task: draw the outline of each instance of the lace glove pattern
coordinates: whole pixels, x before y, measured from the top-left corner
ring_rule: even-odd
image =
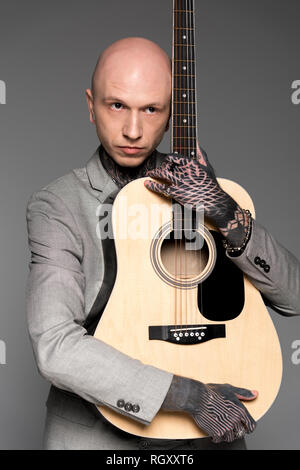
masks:
[[[231,442],[236,439],[244,437],[245,434],[253,432],[256,426],[256,423],[240,400],[252,400],[256,398],[258,392],[232,386],[228,384],[207,384],[187,378],[174,375],[170,388],[162,405],[161,409],[167,411],[180,411],[185,412],[191,415],[197,424],[215,443],[226,442]]]
[[[204,213],[230,242],[231,246],[239,246],[242,242],[247,232],[248,222],[248,218],[246,212],[238,205],[234,199],[221,188],[216,178],[214,170],[208,160],[206,153],[198,147],[197,158],[194,159],[186,158],[177,154],[172,154],[168,155],[160,167],[147,171],[146,175],[160,181],[145,180],[145,185],[148,189],[173,199],[180,204],[189,206],[194,209],[204,207]]]

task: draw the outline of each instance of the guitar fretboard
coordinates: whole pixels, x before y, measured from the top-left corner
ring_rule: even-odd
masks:
[[[187,157],[194,158],[196,154],[197,128],[196,78],[195,44],[194,13],[194,0],[173,0],[173,38],[172,55],[173,59],[172,68],[173,78],[172,101],[172,128],[171,151],[176,152]]]

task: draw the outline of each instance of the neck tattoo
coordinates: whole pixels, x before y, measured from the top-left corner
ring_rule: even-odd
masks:
[[[101,147],[99,152],[101,161],[105,169],[119,188],[123,188],[125,185],[134,180],[146,176],[146,172],[155,168],[156,164],[156,151],[153,152],[142,164],[137,167],[132,168],[130,167],[123,167],[116,163],[107,153],[103,147]]]

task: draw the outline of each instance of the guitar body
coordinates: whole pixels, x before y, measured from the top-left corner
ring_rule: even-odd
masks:
[[[229,271],[218,278],[214,275],[218,265],[218,258],[224,256],[224,249],[216,249],[216,245],[208,239],[203,252],[204,263],[191,263],[189,258],[182,264],[194,266],[184,277],[180,271],[177,278],[188,282],[182,286],[174,285],[174,267],[171,262],[178,253],[172,243],[162,242],[154,244],[159,238],[158,234],[168,234],[162,228],[172,225],[172,201],[145,189],[144,178],[131,182],[122,189],[115,200],[112,214],[118,269],[115,284],[108,303],[95,332],[95,337],[107,343],[124,353],[145,363],[170,372],[206,383],[228,383],[235,386],[258,390],[259,395],[256,400],[244,403],[255,420],[263,416],[275,400],[281,383],[282,371],[281,350],[276,331],[259,292],[239,269],[242,282],[237,286],[231,283],[231,267],[235,265],[229,260]],[[101,405],[99,410],[107,420],[119,428],[131,434],[152,438],[179,439],[192,439],[206,437],[189,415],[182,413],[159,412],[148,427]],[[178,323],[178,316],[175,321],[174,312],[179,312],[181,325],[197,325],[200,331],[210,325],[222,325],[225,334],[208,340],[186,345],[179,341],[171,342],[160,339],[149,339],[149,327],[160,325],[173,325]],[[228,308],[228,318],[208,318],[199,301],[201,283],[209,286],[209,297],[220,300],[220,311],[222,316],[222,298],[225,280],[233,295],[241,300],[233,319]],[[241,186],[229,180],[217,179],[223,189],[234,198],[241,207],[249,209],[254,217],[254,207],[249,195]],[[205,221],[206,230],[211,234],[216,234],[217,230]],[[204,272],[203,281],[198,282]],[[182,256],[191,256],[189,252]]]

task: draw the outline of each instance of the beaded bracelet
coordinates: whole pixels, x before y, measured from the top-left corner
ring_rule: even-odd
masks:
[[[241,246],[237,247],[232,247],[227,240],[223,240],[223,245],[229,255],[234,256],[239,256],[244,250],[250,238],[252,230],[252,218],[251,214],[249,210],[243,210],[246,214],[248,219],[248,223],[247,230],[245,237]]]

